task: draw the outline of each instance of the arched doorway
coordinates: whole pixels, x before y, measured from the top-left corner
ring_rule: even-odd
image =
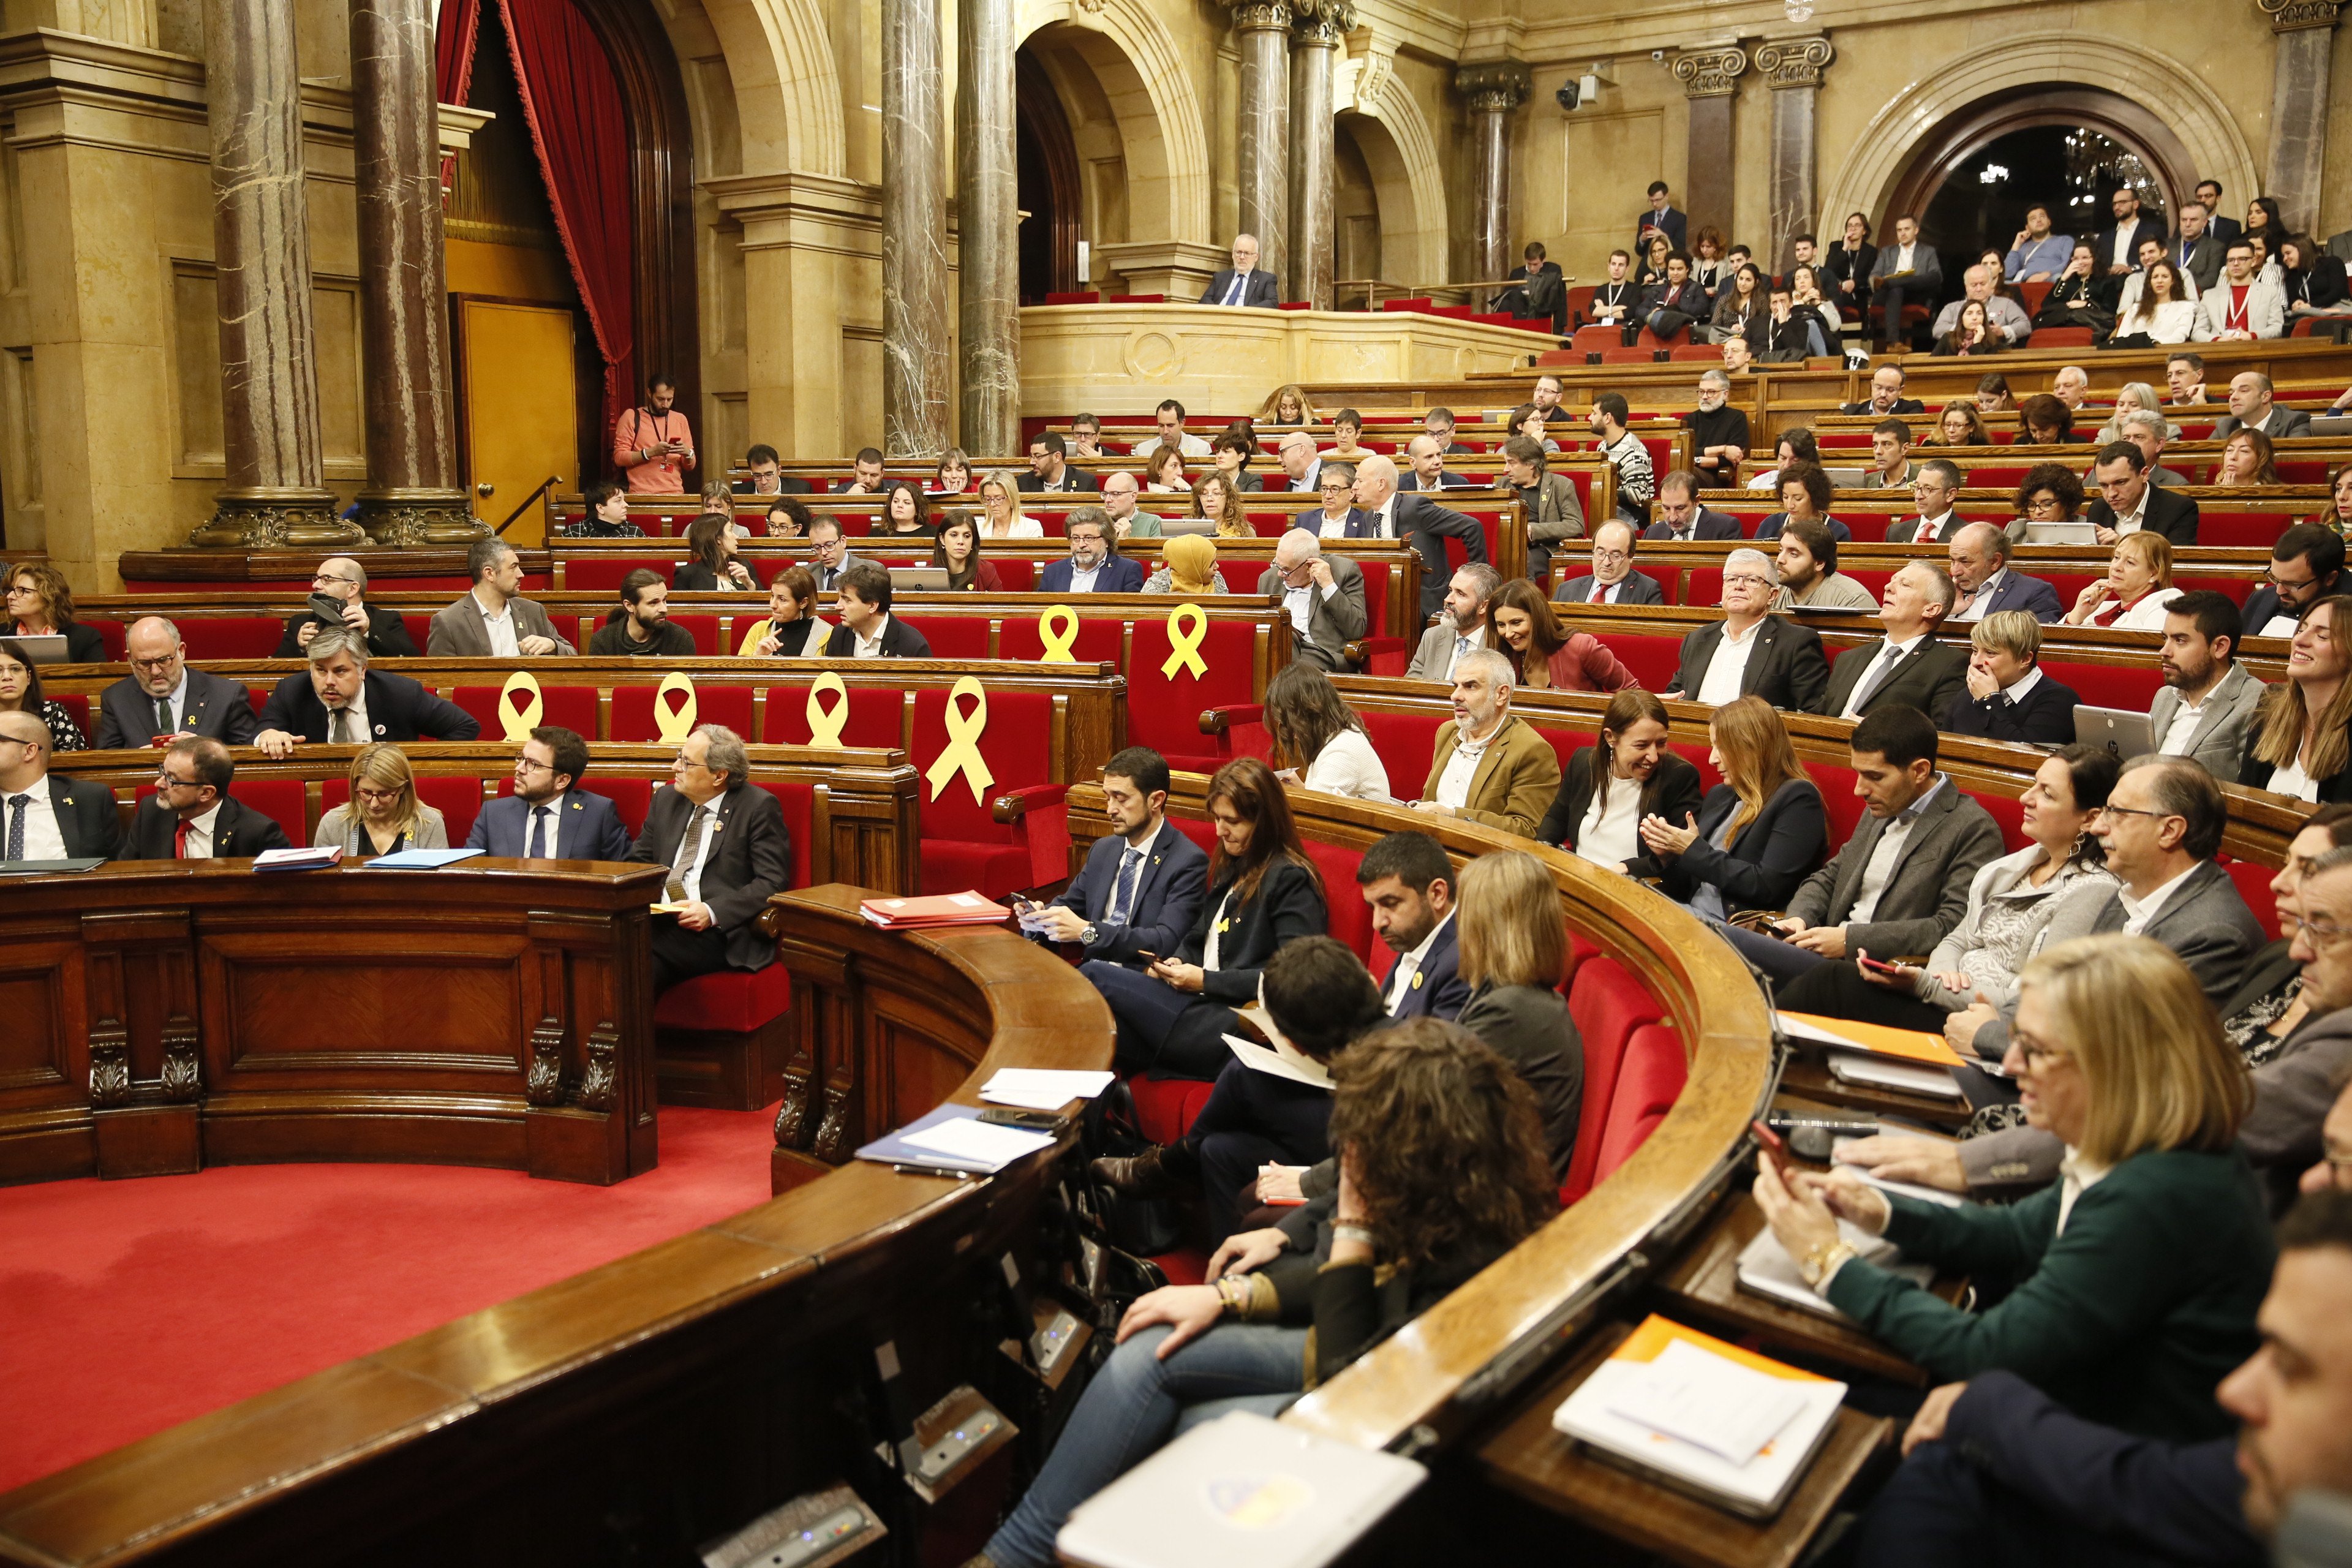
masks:
[[[1019,297],[1022,304],[1043,304],[1048,293],[1075,291],[1080,287],[1077,259],[1083,202],[1076,145],[1069,120],[1042,64],[1026,47],[1015,52],[1017,199],[1021,212]]]

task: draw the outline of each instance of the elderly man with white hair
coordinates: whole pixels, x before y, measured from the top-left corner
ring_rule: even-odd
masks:
[[[1829,670],[1819,636],[1811,629],[1768,615],[1778,587],[1778,571],[1770,557],[1752,547],[1729,552],[1722,570],[1725,618],[1693,629],[1683,640],[1678,674],[1664,696],[1720,707],[1743,696],[1759,695],[1777,709],[1812,711],[1827,689]]]
[[[1356,469],[1353,496],[1357,509],[1370,515],[1362,537],[1411,539],[1423,563],[1420,612],[1424,622],[1438,613],[1453,570],[1444,541],[1449,538],[1461,540],[1466,561],[1483,563],[1489,560],[1484,532],[1469,516],[1440,506],[1427,495],[1400,492],[1397,467],[1389,457],[1375,455],[1361,459]]]
[[[1724,370],[1710,369],[1699,376],[1696,409],[1682,416],[1680,422],[1692,432],[1692,467],[1709,488],[1736,488],[1739,465],[1752,444],[1748,413],[1727,403],[1732,383]]]
[[[653,988],[656,994],[690,978],[726,970],[758,971],[775,962],[777,943],[756,924],[772,895],[789,886],[793,861],[790,837],[777,796],[751,783],[748,755],[741,738],[726,726],[703,723],[688,733],[673,761],[668,788],[656,792],[629,860],[668,868],[668,879],[650,931]]]
[[[2169,440],[2177,434],[2177,429],[2159,413],[2143,410],[2126,414],[2116,420],[2117,437],[2139,447],[2147,464],[2148,483],[2160,487],[2180,487],[2191,482],[2184,475],[2161,465],[2162,456]]]
[[[1993,291],[2000,279],[1997,270],[1979,264],[1964,271],[1964,296],[1943,306],[1930,330],[1937,339],[1956,330],[1961,310],[1969,300],[1984,304],[1989,328],[2001,335],[2008,347],[2023,346],[2032,332],[2031,319],[2016,301]]]
[[[1531,837],[1558,791],[1560,776],[1559,755],[1541,735],[1508,711],[1516,679],[1509,660],[1495,649],[1475,649],[1456,659],[1452,676],[1454,720],[1438,731],[1431,769],[1416,810],[1451,816]]]
[[[1273,564],[1260,576],[1257,591],[1286,610],[1293,625],[1296,656],[1333,672],[1346,669],[1345,644],[1364,636],[1368,624],[1364,583],[1360,567],[1350,559],[1324,555],[1319,535],[1307,529],[1295,527],[1286,531],[1276,545]]]
[[[2073,413],[2080,415],[2089,389],[2089,379],[2086,372],[2079,365],[2068,365],[2061,368],[2053,378],[2052,395]]]

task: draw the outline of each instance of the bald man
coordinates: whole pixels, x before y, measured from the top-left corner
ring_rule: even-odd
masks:
[[[37,715],[0,710],[0,862],[51,861],[88,858],[112,858],[119,846],[120,831],[115,798],[107,787],[47,773],[52,742],[46,724]]]
[[[283,637],[273,656],[278,658],[300,658],[318,631],[331,625],[340,625],[364,637],[371,658],[415,658],[423,657],[399,613],[366,605],[364,598],[368,581],[364,567],[352,557],[335,557],[322,562],[311,582],[312,606],[288,619]],[[327,600],[338,601],[340,606],[331,618],[317,606]]]
[[[1406,449],[1411,471],[1400,475],[1399,489],[1403,493],[1432,492],[1450,488],[1466,488],[1471,481],[1444,468],[1446,451],[1433,437],[1424,434],[1412,438]]]
[[[1444,541],[1449,538],[1461,540],[1466,562],[1486,563],[1488,559],[1483,529],[1468,516],[1442,507],[1423,493],[1399,493],[1399,472],[1391,458],[1376,454],[1358,463],[1352,495],[1359,510],[1374,515],[1368,537],[1411,539],[1424,565],[1419,611],[1423,623],[1439,612],[1454,571]]]
[[[157,616],[134,621],[126,631],[126,652],[132,673],[102,692],[95,746],[101,751],[166,744],[177,735],[200,735],[235,745],[250,744],[259,726],[244,683],[189,668],[180,635],[173,622]]]

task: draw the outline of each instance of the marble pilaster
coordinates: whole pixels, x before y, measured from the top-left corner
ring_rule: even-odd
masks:
[[[1673,74],[1685,84],[1688,119],[1687,167],[1683,187],[1692,236],[1707,225],[1727,232],[1733,222],[1733,108],[1738,79],[1748,69],[1748,57],[1736,41],[1682,49],[1673,60]]]
[[[205,0],[207,118],[210,132],[226,484],[213,519],[190,535],[191,545],[250,547],[348,544],[365,539],[358,526],[339,520],[333,497],[324,487],[301,133],[301,88],[294,34],[278,0]]]
[[[1019,235],[1015,92],[1016,14],[1003,0],[958,0],[959,77],[957,120],[960,321],[960,444],[978,458],[1009,458],[1019,451]]]
[[[882,0],[882,331],[884,448],[890,459],[932,458],[948,447],[952,372],[949,320],[940,0]]]
[[[2331,53],[2342,0],[2256,0],[2260,9],[2269,16],[2275,35],[2273,96],[2265,190],[2277,199],[2289,233],[2316,229],[2321,216],[2322,184],[2330,104]]]
[[[1768,274],[1784,269],[1793,237],[1812,228],[1816,221],[1816,107],[1822,71],[1835,59],[1835,50],[1827,37],[1818,36],[1767,39],[1754,49],[1754,64],[1766,77],[1772,92],[1772,156],[1769,184],[1769,244]]]
[[[1503,279],[1514,265],[1509,182],[1509,117],[1528,97],[1532,75],[1525,62],[1503,60],[1459,66],[1454,76],[1454,88],[1465,96],[1471,117],[1472,164],[1476,184],[1473,222],[1474,280],[1489,281]]]
[[[1294,0],[1296,18],[1291,57],[1290,109],[1291,148],[1290,268],[1286,300],[1310,301],[1317,310],[1330,310],[1334,304],[1336,157],[1333,73],[1339,50],[1355,20],[1353,0]]]
[[[1239,189],[1239,229],[1258,238],[1261,267],[1281,279],[1287,276],[1290,137],[1288,33],[1294,13],[1287,0],[1232,0],[1232,16],[1239,58],[1236,165]]]
[[[433,12],[429,0],[350,0],[350,31],[354,128],[354,181],[360,264],[367,484],[358,496],[362,528],[378,544],[406,546],[461,544],[488,533],[457,485],[455,398],[448,353]]]

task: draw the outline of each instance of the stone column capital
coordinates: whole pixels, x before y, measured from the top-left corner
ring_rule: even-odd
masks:
[[[1750,62],[1748,53],[1735,41],[1727,44],[1705,46],[1677,52],[1671,68],[1675,76],[1684,83],[1687,99],[1728,96],[1735,91],[1737,79],[1748,71]]]
[[[1771,89],[1819,88],[1823,69],[1835,60],[1835,50],[1826,36],[1769,39],[1759,44],[1754,51],[1754,63],[1766,76]]]
[[[1294,7],[1286,0],[1228,0],[1235,32],[1270,31],[1286,31],[1294,19]]]
[[[1527,63],[1511,59],[1461,65],[1453,79],[1455,89],[1465,96],[1474,112],[1507,114],[1516,109],[1528,98],[1532,83],[1531,72]]]
[[[2274,32],[2283,33],[2308,28],[2333,28],[2337,25],[2344,0],[2256,0],[2257,7],[2268,16]]]
[[[1341,47],[1347,34],[1354,30],[1358,22],[1354,0],[1290,0],[1294,42],[1300,46],[1335,49]]]

